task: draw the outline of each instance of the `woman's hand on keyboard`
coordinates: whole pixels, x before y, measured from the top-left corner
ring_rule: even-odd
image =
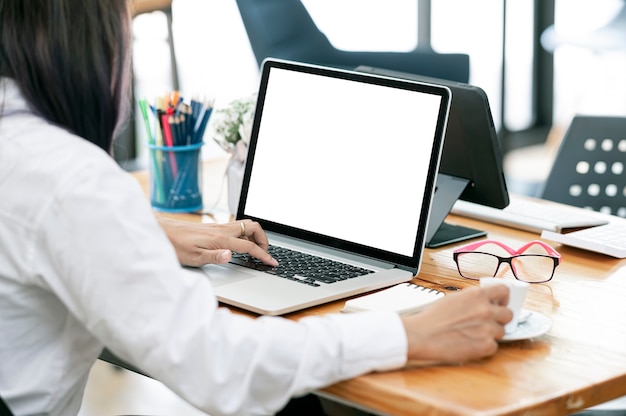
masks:
[[[228,263],[232,255],[232,251],[247,253],[273,267],[279,264],[266,252],[269,246],[267,236],[258,223],[250,220],[245,220],[220,224],[195,223],[158,217],[157,219],[161,227],[165,232],[175,249],[180,263],[187,266],[199,267],[209,263],[216,264]]]
[[[504,325],[512,319],[512,312],[507,306],[509,289],[504,285],[495,285],[488,287],[469,287],[460,292],[448,294],[419,313],[402,317],[409,344],[408,359],[452,363],[459,363],[492,355],[498,350],[498,342],[504,335]]]

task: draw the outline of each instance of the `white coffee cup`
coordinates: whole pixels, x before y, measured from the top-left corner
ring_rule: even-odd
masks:
[[[509,287],[510,292],[508,306],[513,311],[513,317],[511,321],[505,325],[505,333],[509,334],[514,332],[517,328],[523,306],[530,284],[522,281],[503,278],[482,277],[484,278],[480,278],[480,285],[485,286],[497,284],[503,284]]]

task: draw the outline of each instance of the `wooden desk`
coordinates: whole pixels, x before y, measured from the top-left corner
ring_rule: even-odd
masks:
[[[575,412],[626,394],[626,261],[563,246],[555,245],[563,260],[550,283],[531,285],[525,308],[543,313],[552,319],[553,327],[548,333],[535,339],[502,344],[497,354],[491,358],[456,366],[415,367],[393,372],[370,374],[333,385],[320,391],[320,395],[378,413],[400,415],[561,415]],[[421,271],[415,280],[419,283],[447,291],[452,287],[464,288],[477,283],[458,276],[451,252],[458,244],[435,249],[426,249]],[[539,236],[534,234],[458,217],[450,216],[447,221],[489,231],[489,237],[516,247]],[[343,300],[289,315],[291,319],[337,311],[343,306]],[[194,222],[204,218],[198,215],[178,216]],[[213,169],[210,162],[205,167],[205,174],[210,175]],[[137,175],[145,183],[146,176]]]

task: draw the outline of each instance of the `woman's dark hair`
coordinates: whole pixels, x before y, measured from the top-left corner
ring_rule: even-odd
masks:
[[[49,121],[92,142],[111,154],[113,139],[118,127],[127,119],[130,71],[130,21],[128,0],[0,0],[0,75],[14,79],[34,111]]]

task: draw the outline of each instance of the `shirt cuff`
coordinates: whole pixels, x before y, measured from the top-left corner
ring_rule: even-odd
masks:
[[[339,314],[328,318],[336,320],[336,324],[342,328],[340,332],[343,336],[343,361],[342,375],[350,378],[370,371],[386,371],[404,367],[407,361],[408,343],[406,333],[400,317],[396,312],[388,311],[369,311],[365,312]]]

